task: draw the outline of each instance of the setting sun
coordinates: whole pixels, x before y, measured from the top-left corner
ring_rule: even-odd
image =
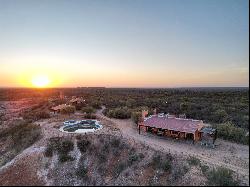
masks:
[[[41,88],[46,87],[49,85],[50,81],[48,77],[49,76],[43,75],[38,75],[40,76],[36,76],[32,78],[32,82],[33,86]]]

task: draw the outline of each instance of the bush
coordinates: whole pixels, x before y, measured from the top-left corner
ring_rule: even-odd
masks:
[[[154,168],[160,168],[161,164],[161,156],[157,154],[158,155],[155,155],[153,156],[152,163],[151,163]]]
[[[1,166],[6,163],[12,159],[22,151],[32,145],[41,138],[41,130],[40,126],[33,124],[23,120],[15,120],[9,124],[8,128],[0,131],[0,142],[3,143],[3,144],[5,148],[0,151],[0,166]],[[9,141],[8,142],[6,146],[5,141]]]
[[[61,114],[68,114],[69,115],[75,112],[76,110],[75,106],[68,106],[66,107],[65,107],[60,110]]]
[[[50,118],[50,116],[49,112],[45,111],[38,111],[40,112],[36,112],[35,115],[37,119],[43,119]]]
[[[75,159],[67,154],[61,153],[63,154],[59,154],[59,161],[62,162],[72,161]]]
[[[132,112],[131,117],[133,121],[137,124],[139,124],[137,123],[142,121],[142,113],[140,112]]]
[[[87,167],[86,167],[82,164],[79,166],[78,167],[76,171],[76,175],[81,178],[84,179],[85,179],[89,176],[87,176],[88,171]]]
[[[135,162],[139,160],[139,156],[137,154],[134,154],[130,155],[128,160],[129,164],[130,165],[131,165]]]
[[[115,148],[119,147],[120,143],[121,143],[120,139],[116,138],[112,139],[110,142],[111,146],[115,147]]]
[[[155,156],[154,154],[151,164],[155,169],[160,169],[166,172],[167,171],[171,170],[172,166],[172,161],[171,163],[172,157],[171,155],[164,156],[166,157],[163,160],[162,158],[159,154],[156,154]]]
[[[96,109],[101,109],[101,103],[98,101],[93,101],[91,104],[92,107]]]
[[[13,141],[13,146],[18,152],[30,146],[34,143],[39,139],[41,138],[41,127],[37,125],[29,123],[23,122],[23,124],[19,125],[13,129],[12,128],[9,132]]]
[[[44,154],[46,158],[47,157],[52,157],[53,155],[53,151],[52,147],[47,146]]]
[[[233,176],[233,171],[230,170],[226,168],[220,167],[216,169],[213,168],[211,171],[209,171],[207,176],[208,180],[208,185],[228,186],[237,186],[239,185],[239,181],[238,180],[234,180],[232,174]]]
[[[54,137],[52,138],[50,138],[48,143],[47,144],[47,148],[52,150],[52,153],[54,151],[58,151],[60,149],[60,145],[62,141],[62,138]]]
[[[94,108],[90,106],[86,106],[85,108],[84,106],[81,110],[82,112],[87,114],[91,114],[95,112],[95,109]]]
[[[25,112],[22,114],[23,119],[31,121],[36,121],[42,119],[50,118],[50,114],[46,111],[43,110],[35,111],[30,110]]]
[[[92,143],[90,141],[85,139],[82,139],[77,141],[77,146],[81,153],[85,153],[90,145]]]
[[[142,159],[145,157],[143,153],[139,153],[139,158]]]
[[[85,113],[84,118],[89,119],[96,119],[96,115],[94,114],[86,114]]]
[[[56,152],[57,151],[59,155],[59,161],[62,162],[71,161],[75,159],[68,155],[68,153],[74,149],[74,143],[70,140],[62,140],[62,138],[51,138],[47,144],[47,146],[44,155],[47,157],[52,157],[54,152]]]
[[[112,118],[123,119],[127,119],[131,117],[131,113],[129,109],[125,107],[123,108],[117,108],[109,110],[105,112],[108,117]]]
[[[196,166],[200,164],[200,160],[198,158],[194,157],[189,157],[187,160],[190,166],[191,165],[195,165]]]
[[[236,127],[231,123],[229,122],[227,123],[215,125],[213,126],[217,129],[218,133],[218,137],[223,138],[223,139],[239,143],[248,144],[249,144],[249,135],[246,135],[247,131],[241,128],[237,127]]]
[[[166,160],[162,162],[162,168],[164,171],[168,171],[171,170],[171,166],[172,168],[171,163],[169,160]]]
[[[207,170],[208,172],[209,167],[206,165],[201,165],[200,163],[200,167],[203,174],[206,174]]]
[[[173,168],[171,172],[172,172],[172,178],[175,180],[177,180],[182,177],[188,172],[189,168],[187,165],[177,165],[174,167]]]
[[[58,149],[58,152],[61,154],[67,154],[74,149],[74,143],[70,140],[63,140],[60,145]]]
[[[99,162],[100,163],[106,162],[107,161],[107,157],[103,152],[99,152],[98,156]]]
[[[119,176],[120,173],[128,167],[128,166],[125,161],[121,161],[123,162],[119,162],[117,166],[114,171],[116,176]]]

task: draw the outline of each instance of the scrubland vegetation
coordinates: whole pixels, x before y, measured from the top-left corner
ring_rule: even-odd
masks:
[[[12,159],[22,151],[33,144],[34,143],[41,138],[41,127],[23,120],[17,120],[12,122],[11,123],[8,128],[1,131],[0,134],[0,140],[3,145],[4,146],[1,146],[0,163],[0,167],[6,163]]]
[[[54,153],[55,154],[57,153],[59,156],[59,161],[62,162],[70,161],[75,160],[68,153],[74,149],[74,144],[70,139],[58,138],[51,138],[49,141],[45,151],[45,156],[48,157],[52,157]]]
[[[249,134],[246,133],[250,131],[239,127],[234,126],[231,122],[225,122],[227,123],[213,125],[218,131],[218,136],[226,140],[232,141],[237,143],[248,144],[249,146]]]
[[[0,100],[13,100],[30,97],[35,98],[45,98],[58,97],[60,91],[64,92],[65,96],[69,97],[74,96],[82,96],[86,102],[76,107],[76,110],[81,110],[85,114],[87,118],[95,118],[94,111],[101,108],[102,105],[107,106],[103,113],[109,117],[122,119],[131,118],[136,122],[140,121],[139,113],[142,107],[149,109],[150,114],[152,114],[153,109],[157,108],[157,112],[163,112],[177,115],[185,113],[188,118],[199,119],[204,121],[204,123],[209,123],[215,126],[218,130],[218,134],[221,138],[235,142],[246,144],[249,144],[249,135],[247,135],[249,131],[249,88],[200,88],[164,89],[139,89],[115,88],[77,88],[73,89],[47,89],[43,90],[31,89],[2,89],[0,93]],[[31,110],[23,115],[25,119],[35,120],[50,117],[46,111],[39,111]]]
[[[63,162],[73,162],[69,165],[67,165],[67,170],[65,174],[69,183],[78,181],[77,184],[86,185],[127,185],[131,184],[140,185],[168,185],[191,184],[190,181],[182,181],[185,175],[190,175],[191,169],[193,167],[201,170],[202,172],[199,177],[204,177],[203,185],[221,185],[226,186],[239,185],[240,183],[236,175],[232,171],[222,167],[215,168],[210,166],[204,165],[197,157],[188,157],[185,161],[185,159],[176,155],[150,150],[142,145],[135,145],[138,147],[136,148],[127,143],[127,141],[120,137],[109,135],[101,135],[97,136],[89,135],[82,136],[80,135],[76,137],[76,147],[81,153],[79,161],[76,167],[73,167],[77,158],[64,160]],[[73,146],[74,148],[73,140],[58,138],[52,138],[49,142],[45,154],[48,158],[54,154],[58,154],[58,164],[54,172],[55,178],[63,171],[64,163],[62,163],[60,154],[64,154],[68,155],[68,153],[74,151]],[[63,180],[56,179],[56,184],[54,185],[65,185]],[[109,179],[108,182],[104,179]]]

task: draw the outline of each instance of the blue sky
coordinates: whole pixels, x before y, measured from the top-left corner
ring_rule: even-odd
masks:
[[[138,0],[89,1],[79,0],[58,1],[54,0],[26,1],[0,0],[0,73],[4,76],[0,77],[0,86],[29,86],[30,79],[36,74],[47,74],[54,82],[54,86],[97,86],[120,87],[171,87],[194,86],[248,86],[249,82],[248,76],[249,72],[249,2],[245,0]]]

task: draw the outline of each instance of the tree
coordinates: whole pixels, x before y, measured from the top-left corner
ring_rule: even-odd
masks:
[[[229,117],[226,111],[222,109],[218,109],[213,113],[214,119],[217,123],[223,123],[227,121],[228,121]]]
[[[95,109],[93,107],[89,106],[85,107],[84,106],[81,110],[82,112],[87,114],[91,114],[95,112]]]
[[[132,112],[131,117],[133,121],[137,124],[142,121],[142,113],[140,112]]]
[[[126,102],[126,106],[130,108],[131,108],[135,105],[136,101],[135,99],[131,99],[129,98]]]
[[[63,114],[68,114],[69,115],[75,112],[76,108],[73,106],[69,106],[71,105],[67,106],[64,106],[66,107],[62,108],[60,112]]]

